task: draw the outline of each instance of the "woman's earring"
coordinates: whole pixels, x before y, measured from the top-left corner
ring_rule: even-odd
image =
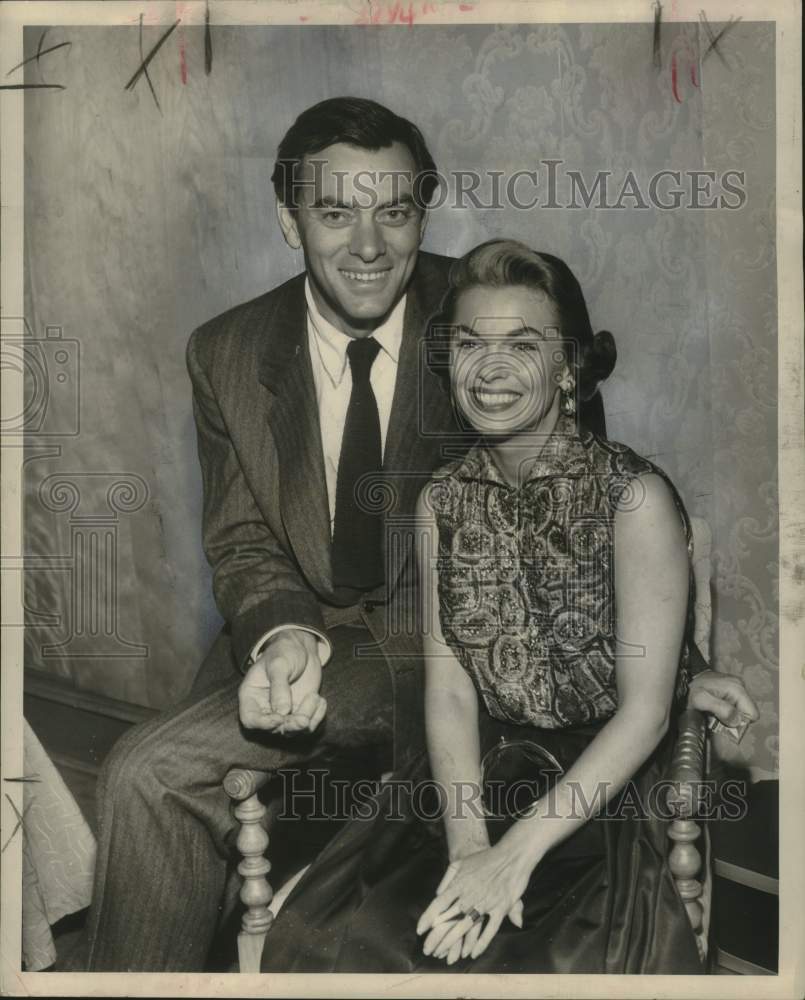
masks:
[[[575,392],[575,378],[567,367],[559,380],[559,385],[562,397],[561,405],[564,413],[570,415],[574,414],[576,409]]]

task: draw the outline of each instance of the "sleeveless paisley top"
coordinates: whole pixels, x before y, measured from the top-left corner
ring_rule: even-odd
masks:
[[[615,668],[614,514],[642,502],[641,474],[658,473],[671,489],[692,556],[690,525],[680,498],[663,472],[628,448],[582,431],[580,435],[572,418],[562,415],[527,477],[519,487],[509,486],[482,445],[475,446],[464,458],[443,467],[433,477],[427,494],[438,525],[438,589],[441,623],[445,639],[472,680],[490,716],[503,721],[554,729],[606,720],[617,708]],[[688,649],[693,636],[693,580],[691,571],[686,636],[683,646],[677,685],[678,698],[686,693]]]

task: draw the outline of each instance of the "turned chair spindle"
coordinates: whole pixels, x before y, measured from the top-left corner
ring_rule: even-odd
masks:
[[[224,780],[224,789],[235,803],[234,814],[240,825],[236,846],[242,858],[237,869],[243,880],[239,896],[246,909],[238,939],[239,968],[241,972],[259,972],[264,940],[274,918],[269,908],[274,893],[266,877],[272,867],[265,854],[270,840],[263,824],[266,810],[258,795],[260,788],[270,779],[270,773],[239,769],[231,769]]]
[[[680,896],[684,902],[702,959],[706,958],[709,917],[709,865],[703,865],[702,855],[697,845],[703,828],[696,821],[702,802],[702,792],[706,769],[706,719],[703,713],[689,708],[680,716],[677,738],[671,763],[669,778],[673,784],[666,799],[675,816],[667,829],[671,847],[668,857],[668,864]],[[692,562],[696,591],[694,639],[705,660],[709,660],[709,650],[712,616],[710,584],[711,574],[711,536],[708,524],[703,519],[694,517],[691,521],[693,544]]]

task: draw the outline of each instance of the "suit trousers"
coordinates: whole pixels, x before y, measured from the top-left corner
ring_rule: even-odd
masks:
[[[90,971],[202,971],[218,924],[228,872],[233,864],[236,821],[221,782],[233,766],[262,770],[307,766],[319,767],[376,749],[379,771],[390,766],[392,755],[392,684],[388,665],[381,655],[354,656],[356,644],[371,644],[371,635],[362,624],[347,624],[329,630],[334,653],[323,671],[321,692],[327,700],[327,715],[315,733],[281,736],[245,730],[239,724],[237,693],[242,677],[236,675],[203,694],[193,693],[175,708],[133,728],[114,746],[102,769],[98,787],[99,832],[94,891],[80,965]],[[272,835],[282,836],[281,821]]]

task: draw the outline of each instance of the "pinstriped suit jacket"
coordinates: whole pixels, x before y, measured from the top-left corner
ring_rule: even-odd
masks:
[[[203,545],[212,567],[215,601],[226,623],[201,671],[224,673],[234,664],[242,669],[256,640],[273,626],[291,622],[324,630],[338,608],[355,603],[355,594],[333,588],[330,563],[330,523],[319,424],[306,331],[304,274],[211,320],[193,332],[186,352],[194,392],[194,411],[203,484]],[[436,310],[446,287],[450,259],[421,252],[407,296],[401,351],[384,457],[384,474],[393,498],[386,509],[386,584],[362,603],[361,615],[388,660],[394,692],[395,764],[400,765],[423,745],[421,640],[416,623],[411,518],[419,491],[443,459],[442,444],[455,429],[449,399],[424,362],[422,344],[427,318]]]

